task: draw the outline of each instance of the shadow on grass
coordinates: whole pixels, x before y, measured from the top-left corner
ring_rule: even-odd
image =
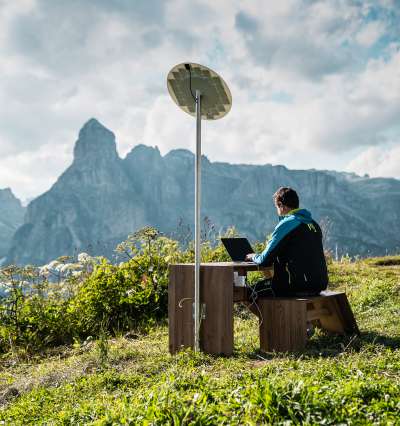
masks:
[[[321,334],[315,336],[309,340],[305,349],[299,352],[288,352],[284,353],[270,352],[264,352],[259,349],[253,351],[247,354],[250,360],[270,360],[282,357],[292,356],[294,358],[316,358],[325,357],[323,358],[335,357],[341,354],[359,352],[376,347],[381,347],[393,349],[400,349],[400,336],[390,336],[370,331],[368,332],[363,332],[359,335],[348,335],[344,336]]]

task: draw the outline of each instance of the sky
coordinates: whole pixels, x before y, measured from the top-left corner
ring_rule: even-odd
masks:
[[[232,111],[222,119],[203,123],[203,153],[212,161],[257,164],[281,164],[293,169],[331,169],[387,177],[400,177],[400,0],[357,1],[353,0],[282,0],[278,1],[193,0],[0,0],[0,188],[10,187],[21,200],[28,200],[46,191],[72,162],[73,147],[80,128],[93,116],[115,133],[118,153],[122,158],[138,143],[158,147],[163,155],[175,148],[195,149],[195,120],[177,108],[169,96],[166,86],[166,75],[174,65],[184,62],[205,64],[222,76],[230,88],[233,99]]]

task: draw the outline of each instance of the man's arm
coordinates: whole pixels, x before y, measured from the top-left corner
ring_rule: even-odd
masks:
[[[294,219],[286,220],[279,223],[273,232],[272,236],[263,252],[260,254],[253,254],[250,260],[260,265],[268,265],[272,264],[280,248],[283,243],[286,236],[299,225],[298,221]]]

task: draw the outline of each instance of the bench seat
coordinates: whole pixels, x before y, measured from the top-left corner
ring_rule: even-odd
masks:
[[[286,298],[282,297],[272,298],[261,298],[257,300],[258,310],[251,311],[257,313],[259,318],[260,342],[260,350],[267,352],[275,351],[279,352],[300,351],[305,348],[307,340],[307,325],[311,323],[331,333],[340,334],[359,334],[359,330],[345,292],[324,291],[317,296],[301,298]]]

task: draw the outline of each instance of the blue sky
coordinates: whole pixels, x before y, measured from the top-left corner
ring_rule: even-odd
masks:
[[[169,98],[166,86],[166,74],[175,64],[190,61],[207,65],[222,75],[230,87],[233,97],[233,109],[224,119],[204,124],[203,151],[211,161],[228,161],[234,163],[283,164],[290,168],[338,169],[374,176],[400,177],[400,0],[365,1],[337,0],[321,1],[291,0],[275,2],[258,1],[120,0],[0,0],[0,188],[9,187],[22,199],[33,197],[48,189],[71,162],[73,148],[80,127],[91,117],[95,117],[116,134],[118,152],[122,157],[136,144],[158,145],[162,155],[175,148],[194,149],[194,120],[180,111]]]

